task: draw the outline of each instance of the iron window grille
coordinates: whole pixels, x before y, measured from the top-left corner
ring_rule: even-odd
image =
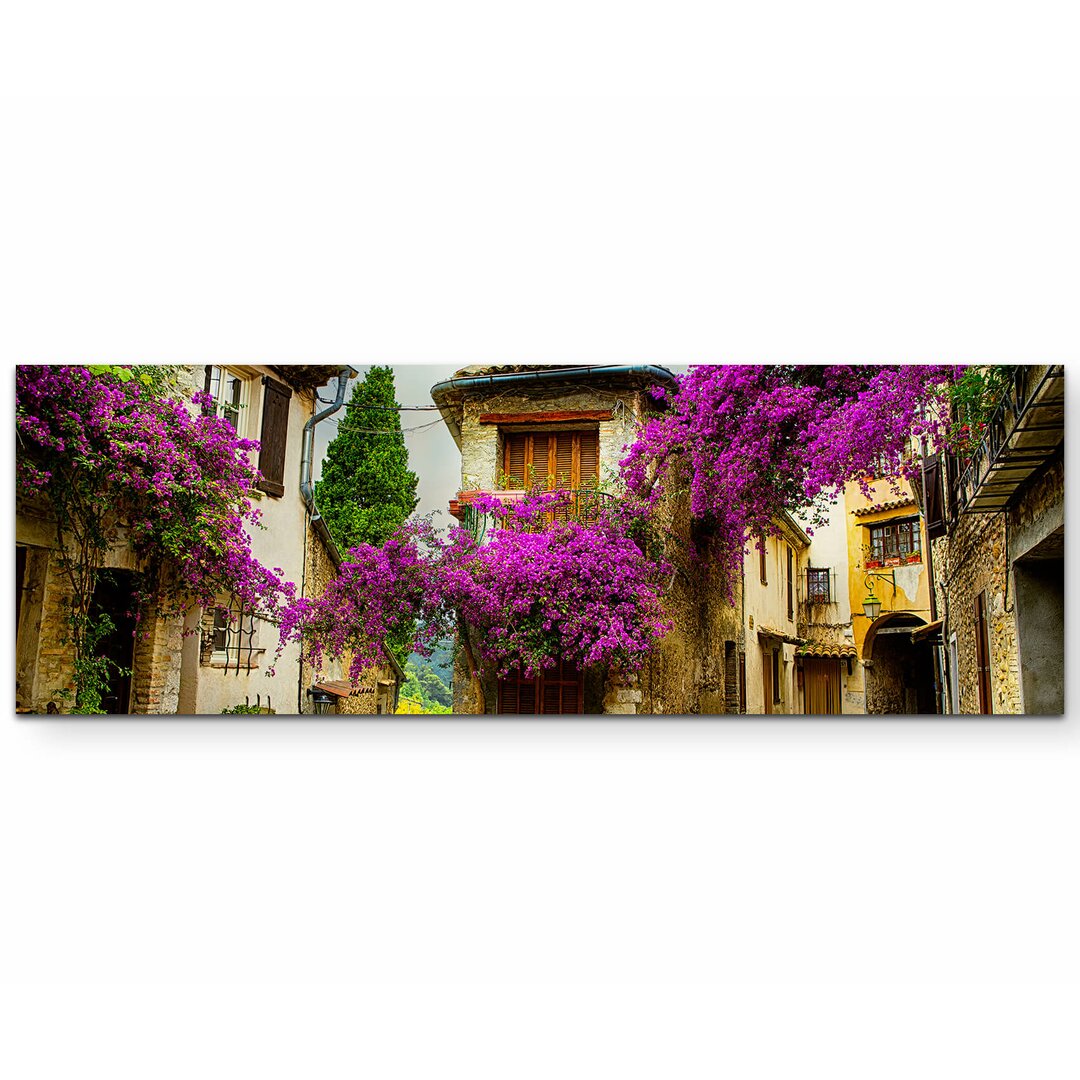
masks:
[[[828,604],[832,602],[831,595],[831,570],[826,568],[807,568],[807,603],[812,604]]]
[[[219,606],[214,612],[213,650],[216,657],[224,656],[226,670],[249,671],[254,667],[253,653],[262,651],[258,644],[258,621],[253,611],[234,599],[227,609]]]

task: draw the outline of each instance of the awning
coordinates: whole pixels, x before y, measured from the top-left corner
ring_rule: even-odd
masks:
[[[332,680],[328,681],[324,681],[314,684],[314,689],[326,692],[341,697],[350,697],[354,692],[351,683],[347,680]]]
[[[928,637],[941,631],[945,620],[939,619],[913,630],[911,634],[911,640],[913,643],[924,640]]]
[[[856,648],[853,644],[813,643],[804,646],[797,651],[797,656],[803,657],[837,659],[856,658],[858,654]]]
[[[758,626],[757,631],[758,637],[770,637],[775,638],[785,643],[795,645],[800,645],[805,643],[805,639],[771,627],[763,626]]]

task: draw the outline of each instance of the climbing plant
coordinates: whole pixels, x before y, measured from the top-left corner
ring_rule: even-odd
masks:
[[[294,597],[295,589],[277,570],[264,568],[252,555],[249,528],[258,525],[259,512],[252,502],[258,473],[248,458],[259,443],[237,437],[230,425],[213,413],[206,395],[194,394],[195,411],[169,390],[174,383],[167,372],[104,366],[21,366],[16,374],[17,490],[21,495],[43,501],[53,519],[59,563],[71,589],[68,619],[75,671],[74,700],[78,708],[92,708],[101,673],[94,657],[102,626],[89,615],[92,597],[108,551],[121,544],[131,548],[143,570],[138,617],[151,607],[165,614],[181,612],[189,603],[215,604],[218,593],[231,592],[252,609],[270,612]]]

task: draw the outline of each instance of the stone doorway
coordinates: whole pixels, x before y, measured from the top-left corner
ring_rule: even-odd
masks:
[[[91,601],[90,616],[94,618],[103,614],[111,619],[114,628],[98,643],[97,654],[110,659],[109,685],[102,699],[102,708],[109,714],[129,714],[131,710],[131,671],[133,667],[136,624],[134,613],[134,572],[114,569],[102,570]]]
[[[927,624],[913,613],[884,613],[870,628],[863,646],[864,661],[866,668],[866,714],[893,714],[908,715],[937,713],[934,671],[933,646],[926,641],[912,642],[911,632]]]

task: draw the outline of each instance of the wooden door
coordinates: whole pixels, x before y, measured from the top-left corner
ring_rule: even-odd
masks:
[[[836,659],[808,658],[803,660],[804,710],[807,715],[837,715],[841,713],[841,674],[840,661]]]

